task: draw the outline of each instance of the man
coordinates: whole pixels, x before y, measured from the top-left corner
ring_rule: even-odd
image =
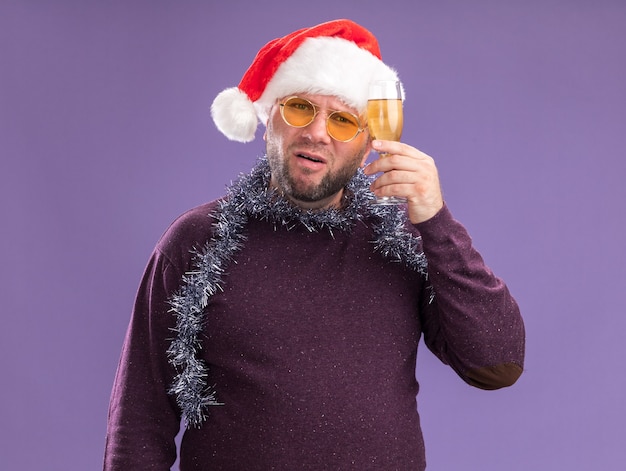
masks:
[[[230,188],[227,197],[188,211],[172,224],[155,248],[138,293],[112,394],[104,469],[169,469],[177,457],[174,441],[182,417],[186,426],[180,451],[181,470],[235,469],[374,469],[425,470],[425,453],[416,405],[418,386],[415,376],[416,348],[423,332],[427,347],[469,384],[488,390],[512,385],[523,371],[524,329],[517,305],[502,282],[485,266],[464,228],[453,219],[443,200],[434,160],[408,144],[386,141],[371,142],[364,116],[369,81],[398,78],[396,72],[381,61],[377,41],[369,31],[349,21],[339,20],[304,29],[268,43],[259,53],[237,87],[223,91],[215,100],[211,110],[216,125],[229,138],[244,142],[254,139],[258,118],[265,125],[266,157]],[[372,205],[374,195],[407,197],[406,207]],[[362,168],[371,149],[391,154]]]

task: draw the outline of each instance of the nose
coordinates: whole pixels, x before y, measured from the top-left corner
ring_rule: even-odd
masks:
[[[332,139],[328,133],[326,125],[327,119],[327,113],[323,111],[319,111],[316,115],[313,121],[303,129],[303,136],[308,139],[312,142],[329,143]]]

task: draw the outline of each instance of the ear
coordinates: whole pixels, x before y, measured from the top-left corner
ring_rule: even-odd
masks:
[[[364,167],[371,151],[372,151],[372,147],[371,142],[368,135],[368,139],[366,147],[364,150],[364,152],[360,167]]]
[[[268,116],[265,122],[265,130],[263,134],[263,139],[266,143],[267,141],[267,137],[268,129],[269,131],[271,124],[271,120],[273,119],[273,115],[275,106],[273,104],[268,113]]]

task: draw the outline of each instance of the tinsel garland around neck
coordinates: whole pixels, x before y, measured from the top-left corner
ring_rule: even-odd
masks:
[[[223,405],[218,401],[215,388],[207,383],[208,367],[200,357],[202,330],[211,326],[206,317],[207,307],[212,296],[221,289],[223,272],[246,241],[245,228],[249,218],[256,218],[289,230],[300,225],[312,232],[326,231],[348,231],[356,222],[367,219],[374,232],[373,248],[387,259],[402,263],[426,277],[427,273],[427,261],[420,249],[420,238],[408,231],[405,211],[395,206],[384,206],[370,204],[374,196],[369,188],[371,181],[360,169],[346,187],[344,208],[313,211],[305,211],[291,204],[274,190],[269,188],[270,174],[269,164],[264,156],[249,174],[243,176],[229,188],[226,197],[220,200],[216,212],[210,216],[215,219],[212,237],[200,251],[194,252],[193,270],[184,275],[181,289],[169,300],[176,317],[176,334],[167,353],[170,362],[178,372],[170,389],[182,411],[187,426],[199,427],[205,420],[208,406]]]

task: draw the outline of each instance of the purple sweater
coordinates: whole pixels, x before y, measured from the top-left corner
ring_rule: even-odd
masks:
[[[301,226],[287,230],[253,219],[246,228],[247,241],[225,272],[223,290],[211,298],[201,355],[210,367],[208,385],[214,385],[221,405],[211,407],[205,424],[185,431],[180,452],[181,470],[356,469],[425,470],[424,447],[416,405],[418,386],[415,376],[416,352],[421,333],[429,349],[469,384],[489,390],[512,385],[523,371],[524,329],[517,305],[502,281],[493,275],[474,248],[465,229],[444,209],[432,219],[411,228],[422,236],[423,248],[429,262],[429,281],[437,295],[432,303],[423,277],[396,262],[391,262],[372,250],[373,234],[366,221],[349,232],[310,232]],[[212,221],[208,216],[215,203],[192,209],[173,223],[155,248],[139,290],[112,393],[104,470],[169,470],[176,458],[175,438],[182,414],[168,391],[176,372],[166,359],[175,321],[167,302],[191,266],[190,248],[203,246],[212,232]]]

